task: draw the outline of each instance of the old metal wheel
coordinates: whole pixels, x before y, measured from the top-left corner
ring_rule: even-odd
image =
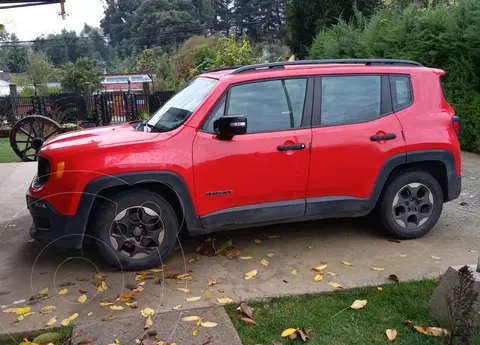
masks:
[[[394,219],[397,224],[404,228],[410,229],[414,229],[424,224],[429,218],[432,213],[434,206],[434,199],[431,190],[425,185],[421,183],[409,183],[400,189],[395,196],[392,205],[392,210]]]
[[[31,115],[20,120],[13,125],[10,136],[10,144],[14,152],[23,161],[35,161],[38,157],[38,153],[44,142],[54,135],[62,132],[62,128],[58,123],[47,117],[38,115]]]
[[[110,242],[114,249],[119,253],[131,259],[138,259],[143,258],[153,253],[163,242],[165,234],[165,225],[160,215],[150,208],[143,206],[130,207],[119,212],[116,216],[110,228]]]

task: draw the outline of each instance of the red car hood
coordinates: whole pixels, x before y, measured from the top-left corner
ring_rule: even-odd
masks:
[[[159,133],[147,133],[136,130],[128,123],[118,125],[101,127],[70,132],[58,135],[45,142],[42,148],[43,151],[55,150],[68,147],[69,148],[79,148],[105,146],[109,146],[149,140],[156,137]]]

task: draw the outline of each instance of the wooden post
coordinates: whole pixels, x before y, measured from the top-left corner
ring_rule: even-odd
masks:
[[[479,272],[480,274],[480,256],[479,256],[477,264],[477,272]]]
[[[9,122],[16,122],[16,116],[18,108],[18,100],[17,85],[15,84],[9,84],[10,97],[12,110],[12,112],[10,115],[7,111],[7,118]]]
[[[146,95],[150,95],[151,93],[150,82],[144,82],[142,83],[143,89],[143,93]]]

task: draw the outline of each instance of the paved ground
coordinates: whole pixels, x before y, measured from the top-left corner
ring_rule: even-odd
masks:
[[[60,321],[76,312],[80,314],[76,321],[102,324],[114,321],[100,321],[104,316],[115,315],[117,319],[129,316],[143,321],[139,311],[147,306],[161,313],[171,311],[173,306],[182,305],[186,310],[218,305],[217,297],[230,297],[236,301],[277,296],[306,294],[331,290],[330,280],[348,287],[388,283],[389,274],[395,274],[403,281],[441,275],[449,266],[476,262],[480,245],[480,155],[463,153],[463,190],[460,198],[446,205],[439,223],[429,234],[420,239],[398,243],[388,241],[384,235],[373,231],[363,220],[330,220],[227,232],[214,235],[217,245],[231,238],[235,248],[242,251],[242,256],[253,256],[251,260],[231,260],[225,257],[201,257],[199,261],[188,263],[189,259],[195,256],[195,249],[206,237],[187,238],[182,240],[181,248],[174,252],[168,260],[165,272],[155,273],[159,283],[146,279],[145,291],[134,294],[139,308],[116,311],[100,307],[99,302],[104,296],[94,288],[92,276],[96,269],[107,273],[107,281],[110,287],[105,296],[109,301],[126,290],[125,285],[137,283],[134,272],[109,271],[97,252],[91,248],[84,251],[57,251],[29,241],[28,231],[31,221],[25,210],[24,194],[36,168],[36,164],[1,164],[0,170],[0,247],[0,305],[11,307],[13,302],[28,298],[38,289],[48,286],[50,298],[32,306],[36,314],[28,316],[18,324],[14,324],[15,315],[0,312],[0,333],[14,333],[41,327],[53,315]],[[314,273],[310,269],[324,262],[328,263],[328,271],[335,272],[339,276],[325,276],[323,281],[313,282]],[[195,278],[187,283],[168,278],[169,274],[189,273]],[[38,307],[54,304],[57,308],[54,314],[44,315],[38,313]],[[63,288],[58,285],[67,282],[74,282],[65,295],[60,296],[55,292]],[[258,275],[250,280],[244,280],[244,273],[254,269],[258,270]],[[207,282],[211,276],[218,282],[210,288],[210,298],[206,297]],[[78,303],[79,290],[87,291],[88,300],[83,304]],[[188,302],[185,297],[202,297],[200,301]],[[270,262],[266,267],[259,263],[263,258]],[[75,278],[90,278],[89,282],[80,282]],[[350,261],[354,266],[345,266],[341,261]],[[180,292],[176,288],[188,288],[190,292]],[[376,272],[373,267],[386,268]],[[254,239],[260,239],[262,243],[255,243]],[[20,302],[17,306],[23,306],[27,302]],[[280,238],[268,238],[274,234]],[[299,273],[292,275],[294,269]]]

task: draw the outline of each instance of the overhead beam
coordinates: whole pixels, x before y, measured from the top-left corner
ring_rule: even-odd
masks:
[[[12,1],[4,2],[0,1],[0,10],[5,9],[19,8],[36,6],[45,5],[55,4],[62,3],[63,5],[63,1],[59,0],[52,0],[48,1],[40,1],[32,2],[18,1],[16,2]]]

